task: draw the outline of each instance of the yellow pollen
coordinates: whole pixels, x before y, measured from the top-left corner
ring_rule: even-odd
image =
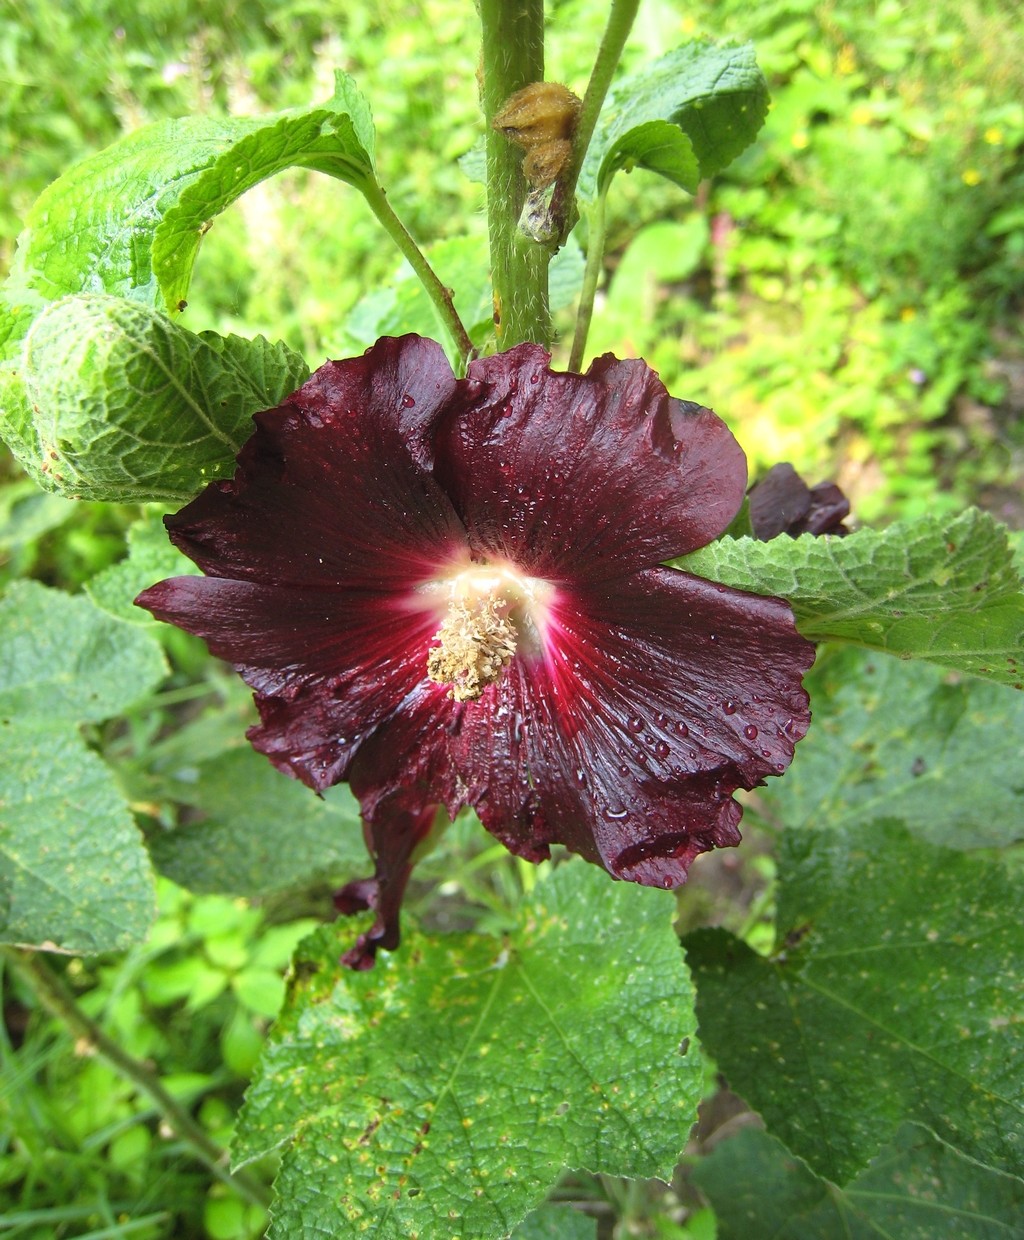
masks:
[[[517,629],[507,614],[507,606],[502,599],[486,598],[471,600],[469,605],[461,599],[453,598],[449,604],[447,616],[433,639],[440,644],[431,648],[428,656],[427,673],[432,681],[451,686],[448,697],[457,701],[476,700],[486,687],[498,681],[504,668],[516,652]]]

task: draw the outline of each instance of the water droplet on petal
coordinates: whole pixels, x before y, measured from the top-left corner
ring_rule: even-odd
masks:
[[[628,718],[626,722],[627,729],[632,733],[639,733],[642,729],[644,725],[643,719],[637,715],[633,715]]]
[[[669,755],[670,749],[669,745],[664,741],[658,741],[654,747],[654,751],[657,757],[664,759]]]
[[[629,812],[626,808],[619,806],[612,806],[610,805],[605,807],[603,811],[604,817],[610,820],[617,821],[627,818]]]
[[[758,735],[758,731],[757,727],[751,724],[746,726],[744,729],[744,734],[747,739],[752,740],[756,739]]]
[[[688,736],[689,732],[688,725],[683,721],[678,721],[675,726],[676,732],[682,737]]]
[[[415,399],[408,393],[402,397],[402,406],[405,408],[413,408],[415,405]]]
[[[708,639],[712,642],[717,642],[719,637],[715,634],[710,634]]]
[[[576,769],[576,782],[578,787],[583,788],[587,786],[587,781],[586,772],[582,769]]]
[[[537,373],[533,373],[530,377],[531,384],[537,384],[540,379],[540,375]]]
[[[722,703],[722,708],[725,714],[730,715],[734,714],[737,709],[737,703],[731,700],[727,700]]]

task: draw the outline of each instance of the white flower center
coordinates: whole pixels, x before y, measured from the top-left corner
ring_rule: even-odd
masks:
[[[548,582],[522,575],[510,568],[492,565],[477,565],[430,584],[432,591],[442,587],[447,593],[447,608],[444,620],[433,639],[437,644],[431,647],[427,663],[427,674],[434,682],[451,686],[447,695],[457,701],[476,700],[487,686],[497,682],[519,648],[534,649],[539,645],[538,625],[553,590]]]

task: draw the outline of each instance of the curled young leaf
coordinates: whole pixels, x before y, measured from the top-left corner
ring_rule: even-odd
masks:
[[[292,391],[309,372],[302,358],[281,344],[189,332],[142,304],[96,294],[69,297],[51,306],[37,319],[26,339],[23,375],[39,449],[32,471],[48,487],[79,498],[125,501],[182,500],[194,495],[208,479],[228,474],[234,456],[250,430],[252,413]]]

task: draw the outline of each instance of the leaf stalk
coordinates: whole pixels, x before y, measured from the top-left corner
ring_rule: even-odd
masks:
[[[562,245],[572,226],[572,205],[579,176],[606,96],[621,58],[622,52],[639,8],[639,0],[612,0],[608,20],[598,51],[584,98],[574,137],[571,159],[563,175],[557,183],[550,208],[553,230]]]
[[[463,368],[476,350],[454,305],[452,291],[442,283],[414,239],[392,208],[382,187],[373,180],[368,180],[359,187],[374,214],[413,269],[431,300],[449,335]]]
[[[586,263],[571,352],[567,369],[580,373],[592,318],[596,293],[602,271],[606,234],[605,230],[607,189],[606,185],[600,189],[596,200],[588,214],[589,231]]]

